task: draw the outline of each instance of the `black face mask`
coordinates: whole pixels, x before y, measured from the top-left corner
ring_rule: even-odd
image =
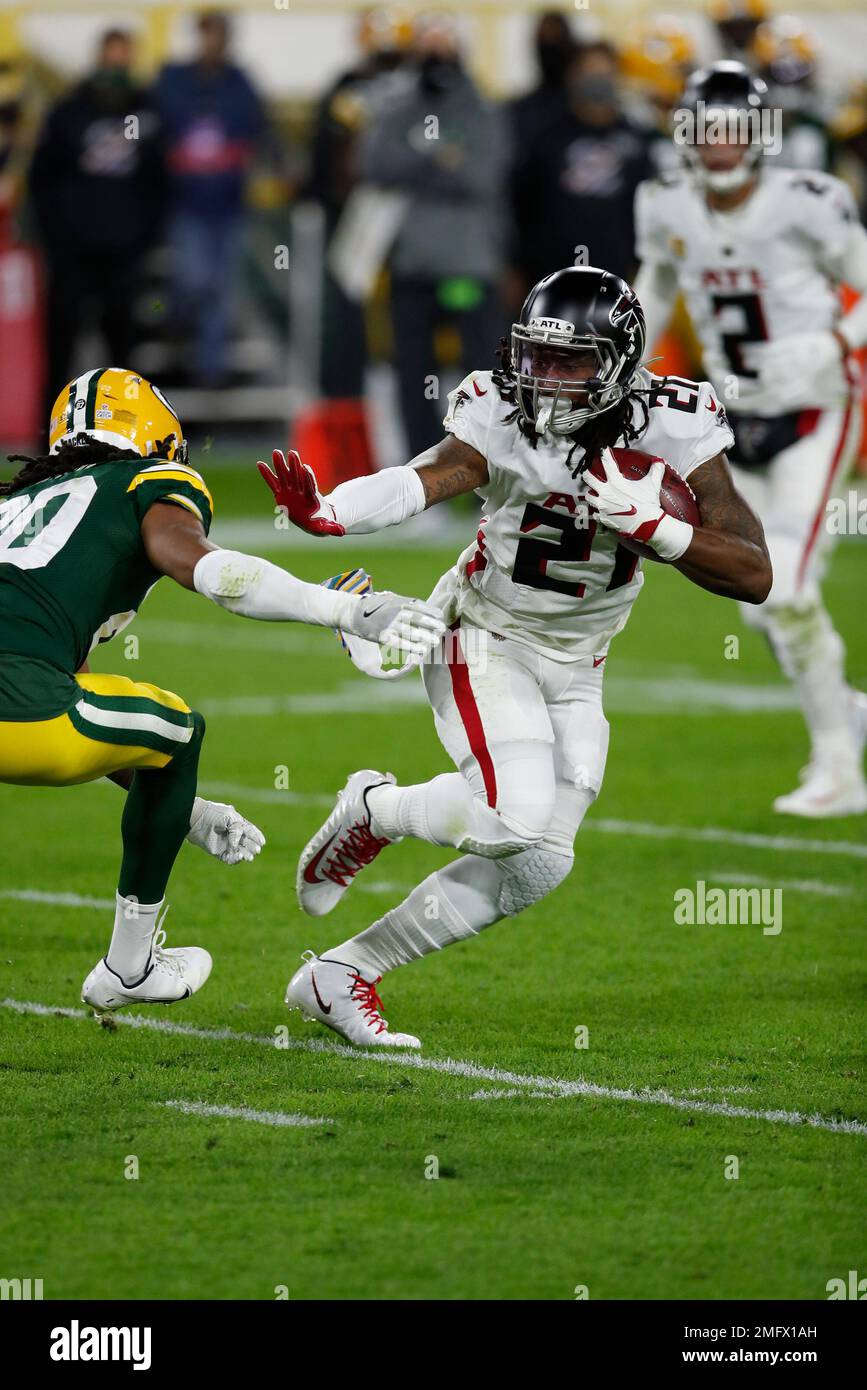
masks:
[[[616,107],[618,103],[618,92],[615,83],[611,77],[603,74],[596,74],[576,78],[571,85],[571,92],[575,101],[580,104],[602,104]]]
[[[422,60],[420,64],[421,83],[425,90],[436,93],[442,93],[450,90],[459,84],[462,77],[462,68],[460,62],[456,59],[444,59],[435,55],[429,55]]]
[[[549,42],[537,43],[537,59],[544,84],[552,86],[559,86],[563,84],[565,74],[573,58],[573,49],[559,42]]]
[[[131,77],[125,69],[117,68],[110,68],[95,72],[89,84],[94,98],[99,105],[108,110],[117,110],[125,107],[132,87]]]

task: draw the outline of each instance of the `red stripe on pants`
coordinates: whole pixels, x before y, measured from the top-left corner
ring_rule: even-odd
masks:
[[[837,471],[848,432],[852,409],[851,396],[847,403],[840,435],[834,453],[820,503],[813,521],[807,541],[799,564],[796,582],[797,587],[801,587],[809,559],[816,541]]]
[[[471,751],[478,762],[482,775],[488,803],[492,807],[496,806],[497,791],[495,769],[486,740],[484,730],[470,682],[469,673],[461,645],[458,654],[459,660],[455,656],[455,648],[460,642],[458,621],[449,628],[455,644],[449,653],[448,666],[455,702],[467,735]]]

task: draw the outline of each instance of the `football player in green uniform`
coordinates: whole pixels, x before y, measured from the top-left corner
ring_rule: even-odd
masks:
[[[214,546],[207,538],[213,511],[212,497],[201,475],[189,465],[186,441],[177,416],[158,388],[133,372],[112,368],[87,372],[63,388],[51,413],[48,456],[28,460],[10,483],[0,485],[0,783],[64,787],[109,777],[128,789],[122,820],[123,852],[113,933],[108,952],[85,979],[81,999],[102,1014],[130,1004],[175,1002],[196,992],[208,978],[212,962],[207,951],[194,947],[166,949],[158,920],[172,866],[186,838],[227,863],[254,859],[265,842],[261,832],[233,808],[197,797],[197,772],[205,721],[178,696],[149,684],[87,671],[87,654],[127,626],[153,585],[164,575],[238,615],[270,621],[300,621],[337,628],[423,656],[439,641],[445,628],[436,610],[417,600],[307,584],[265,560]]]

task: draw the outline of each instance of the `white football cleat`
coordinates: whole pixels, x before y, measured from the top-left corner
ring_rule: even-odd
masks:
[[[154,937],[147,969],[137,982],[127,984],[107,964],[106,959],[101,960],[88,975],[82,987],[81,1000],[101,1015],[134,1004],[172,1004],[189,997],[198,991],[208,979],[212,968],[212,958],[206,950],[194,947],[162,949],[166,932],[158,930]]]
[[[306,1019],[324,1024],[354,1045],[368,1047],[375,1046],[421,1048],[420,1040],[412,1035],[390,1032],[387,1021],[381,1016],[382,1002],[375,990],[381,976],[372,981],[365,980],[354,967],[327,957],[319,958],[312,952],[305,952],[304,963],[288,984],[285,999],[290,1009],[298,1009]]]
[[[333,910],[360,870],[372,862],[384,848],[393,842],[389,839],[376,837],[372,832],[365,794],[374,786],[395,782],[394,776],[367,769],[350,774],[345,786],[338,794],[335,807],[320,829],[308,843],[300,856],[296,879],[296,887],[299,904],[305,913],[315,916],[324,916]]]
[[[822,819],[867,813],[867,784],[859,768],[841,767],[830,764],[811,764],[804,771],[802,784],[793,792],[776,798],[772,806],[776,812],[811,819]]]

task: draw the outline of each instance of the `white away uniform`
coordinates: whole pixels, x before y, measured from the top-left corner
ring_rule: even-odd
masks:
[[[573,441],[544,435],[534,448],[519,428],[513,407],[502,399],[490,371],[472,372],[450,396],[445,428],[487,459],[489,482],[478,491],[486,503],[477,538],[440,582],[433,595],[449,623],[459,622],[461,651],[451,648],[448,661],[431,660],[422,673],[442,743],[473,789],[520,836],[552,843],[569,856],[580,819],[601,785],[609,734],[601,703],[603,665],[611,638],[623,628],[644,581],[640,561],[608,528],[587,520],[582,480],[576,471],[584,452],[576,448],[567,467]],[[639,370],[634,387],[647,392],[649,425],[632,447],[660,456],[684,478],[733,442],[725,414],[709,384],[660,378]]]
[[[723,212],[709,208],[705,192],[684,172],[640,185],[636,199],[637,247],[642,266],[635,288],[648,316],[648,340],[652,345],[665,325],[674,292],[681,290],[702,349],[705,368],[728,411],[736,439],[730,458],[737,487],[762,520],[774,575],[772,590],[764,606],[742,606],[744,620],[766,632],[782,667],[798,688],[811,736],[813,764],[843,768],[853,786],[839,804],[856,807],[867,800],[860,767],[860,735],[852,732],[852,693],[845,683],[843,646],[821,602],[820,582],[834,536],[826,521],[828,502],[842,494],[860,436],[860,404],[851,374],[836,348],[812,361],[807,344],[829,334],[840,322],[839,283],[867,284],[867,240],[848,187],[828,174],[764,167],[752,194],[738,207]],[[811,815],[810,808],[782,797],[776,808]],[[783,365],[768,372],[768,347],[785,354]]]
[[[424,664],[422,675],[441,742],[458,770],[414,786],[392,786],[379,774],[372,774],[360,823],[373,850],[404,835],[463,850],[462,856],[429,876],[372,926],[327,953],[373,978],[412,959],[474,935],[504,917],[518,914],[554,890],[572,870],[574,838],[603,781],[609,729],[601,704],[604,663],[611,638],[624,627],[642,584],[641,563],[606,526],[585,523],[583,486],[576,467],[584,453],[567,439],[542,436],[534,449],[519,428],[515,408],[501,398],[491,372],[472,372],[450,396],[444,428],[485,456],[490,480],[478,490],[486,505],[476,541],[441,580],[432,596],[452,626],[441,653]],[[733,435],[710,384],[659,378],[639,370],[632,385],[647,392],[648,424],[632,447],[659,456],[684,477],[731,445]]]
[[[851,193],[841,181],[826,174],[765,167],[754,193],[739,207],[723,213],[709,209],[705,195],[684,172],[640,185],[636,199],[637,247],[643,270],[636,290],[641,298],[642,280],[662,264],[673,269],[702,348],[705,370],[725,403],[737,438],[731,457],[738,487],[763,520],[775,575],[769,605],[796,604],[805,608],[817,600],[822,567],[832,538],[823,523],[828,498],[837,495],[849,471],[857,445],[860,422],[852,383],[841,358],[804,374],[787,396],[761,380],[758,364],[763,343],[834,328],[841,314],[838,291],[852,237],[862,235]],[[658,325],[650,324],[649,340]]]

